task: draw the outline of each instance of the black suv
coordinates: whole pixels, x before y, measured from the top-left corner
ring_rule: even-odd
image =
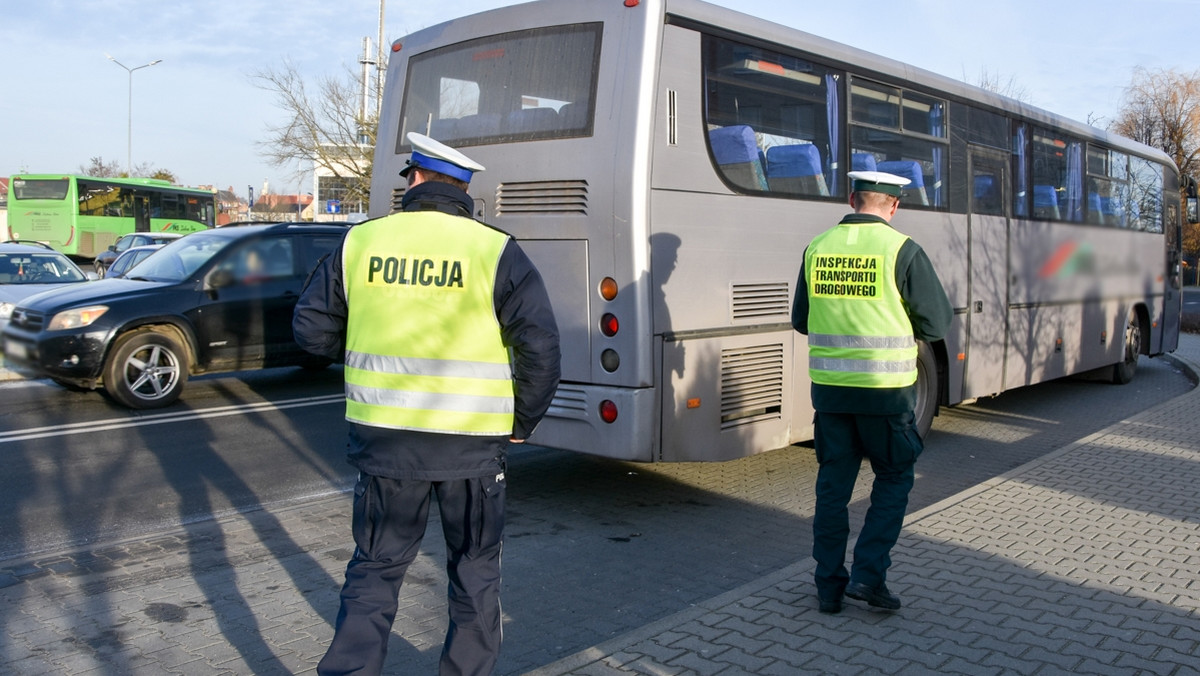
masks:
[[[306,278],[321,257],[338,247],[347,229],[340,225],[282,223],[229,227],[197,232],[170,243],[139,264],[130,277],[109,279],[36,294],[20,302],[3,334],[4,357],[19,371],[48,378],[71,389],[94,389],[101,385],[114,399],[131,408],[157,408],[176,401],[189,375],[293,365],[322,368],[329,364],[303,351],[295,342],[291,326],[293,310]]]

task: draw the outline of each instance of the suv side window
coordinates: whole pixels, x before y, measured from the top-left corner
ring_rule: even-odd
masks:
[[[344,237],[344,233],[316,233],[304,236],[305,244],[302,261],[303,274],[307,276],[313,271],[322,257],[334,251],[341,243]]]
[[[294,237],[278,237],[266,239],[255,239],[238,246],[217,266],[218,270],[224,269],[230,271],[239,284],[252,285],[274,280],[292,277],[295,273]]]

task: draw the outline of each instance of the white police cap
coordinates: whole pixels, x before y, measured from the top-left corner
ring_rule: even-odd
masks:
[[[486,169],[480,164],[454,149],[425,135],[415,132],[409,132],[406,136],[413,149],[411,157],[407,162],[407,166],[400,172],[401,176],[407,178],[409,172],[415,167],[440,173],[468,183],[474,173]]]
[[[912,182],[910,179],[884,172],[874,171],[852,171],[847,174],[849,178],[853,180],[852,192],[861,192],[865,191],[885,193],[897,197],[901,197],[902,188]]]

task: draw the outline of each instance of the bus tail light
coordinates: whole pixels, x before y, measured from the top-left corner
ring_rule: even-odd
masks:
[[[619,322],[616,316],[611,313],[606,313],[601,317],[600,328],[602,334],[607,337],[612,337],[616,335],[619,330]]]
[[[614,423],[618,416],[617,405],[612,400],[603,400],[599,406],[599,411],[601,419],[607,423]]]
[[[605,371],[612,373],[618,369],[620,364],[620,359],[618,354],[615,350],[609,349],[605,349],[601,355],[600,362]]]
[[[611,301],[616,298],[618,291],[618,286],[615,280],[610,277],[606,277],[601,281],[599,289],[601,297],[607,301]]]

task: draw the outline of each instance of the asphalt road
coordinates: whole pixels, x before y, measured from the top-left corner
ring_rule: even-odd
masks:
[[[161,411],[134,412],[115,405],[98,393],[70,392],[45,382],[0,384],[0,502],[0,560],[136,536],[238,510],[248,510],[348,490],[356,474],[344,460],[345,426],[342,416],[340,369],[317,373],[288,369],[192,379],[180,403]],[[544,509],[551,514],[571,514],[584,505],[598,514],[591,526],[606,537],[636,539],[638,527],[626,527],[646,505],[661,505],[677,492],[683,513],[722,495],[791,519],[808,513],[814,464],[810,448],[796,446],[729,463],[639,465],[534,447],[515,450],[510,463],[512,510]],[[921,475],[913,495],[913,510],[968,487],[1188,389],[1186,378],[1164,361],[1143,358],[1137,378],[1128,386],[1069,380],[1019,390],[975,404],[942,411],[918,468]],[[782,558],[795,557],[795,547],[788,547]],[[757,532],[755,517],[746,533]],[[808,535],[788,537],[798,544]]]

